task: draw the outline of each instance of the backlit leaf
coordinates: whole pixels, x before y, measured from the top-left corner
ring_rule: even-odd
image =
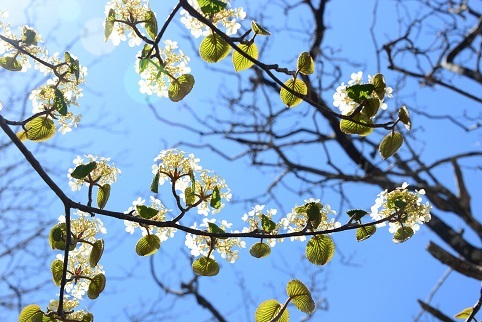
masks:
[[[305,285],[301,281],[297,280],[292,280],[288,282],[286,289],[288,295],[291,299],[291,302],[301,311],[305,313],[312,313],[315,308],[315,304],[312,298],[311,293]]]
[[[267,29],[260,25],[258,23],[253,20],[251,22],[251,28],[255,34],[259,35],[268,36],[272,34],[267,30]]]
[[[53,281],[56,286],[60,286],[63,273],[63,269],[64,265],[63,266],[63,261],[58,259],[56,259],[51,263],[51,267],[52,279]]]
[[[227,57],[231,49],[228,43],[217,34],[212,34],[204,38],[200,45],[199,51],[201,58],[205,61],[210,63],[214,63],[218,62]]]
[[[254,65],[254,63],[242,55],[236,50],[234,50],[232,55],[232,59],[235,70],[237,72],[247,69]],[[258,59],[258,49],[255,43],[254,42],[248,45],[244,44],[239,44],[238,47],[239,49],[254,59]]]
[[[373,84],[355,84],[347,87],[346,90],[347,96],[349,97],[356,102],[359,103],[363,100],[370,98],[373,91],[375,87]]]
[[[309,261],[314,264],[319,265],[324,265],[328,263],[332,258],[334,254],[335,246],[332,240],[329,236],[323,235],[314,236],[308,241],[306,249],[306,256]]]
[[[99,239],[94,242],[94,243],[91,251],[89,257],[89,263],[91,267],[95,267],[98,263],[102,256],[104,249],[104,241],[103,239]]]
[[[267,256],[270,254],[271,250],[270,246],[262,242],[259,242],[252,245],[249,251],[252,256],[256,258],[262,258]]]
[[[195,83],[194,77],[190,74],[183,74],[175,80],[171,81],[168,91],[168,96],[171,101],[176,102],[182,100],[185,96],[189,94],[193,87]]]
[[[27,123],[25,127],[26,129],[26,135],[29,140],[36,142],[40,142],[45,141],[51,138],[55,135],[56,131],[55,125],[53,121],[47,117],[36,117]]]
[[[159,172],[156,172],[156,175],[154,177],[150,186],[150,190],[154,193],[158,193],[159,181],[160,176]]]
[[[379,152],[382,158],[386,159],[393,155],[399,150],[402,145],[404,141],[403,137],[401,133],[394,131],[392,131],[384,137],[379,146]]]
[[[356,240],[359,242],[369,238],[376,233],[376,226],[374,225],[369,225],[371,226],[366,226],[358,228],[356,231]]]
[[[208,228],[209,232],[217,234],[224,234],[225,232],[225,231],[215,224],[209,222],[208,224]],[[219,237],[219,239],[227,239],[227,237]]]
[[[94,276],[90,282],[87,293],[89,299],[96,299],[103,290],[104,290],[106,282],[106,278],[105,278],[104,274],[98,274]]]
[[[105,206],[109,198],[110,194],[111,188],[110,184],[104,184],[103,186],[99,187],[97,195],[97,204],[99,209],[103,209]]]
[[[347,119],[342,119],[340,122],[340,130],[347,134],[357,134],[361,136],[366,136],[373,132],[373,128],[368,126],[364,126],[364,124],[372,125],[373,123],[368,117],[361,113],[359,113],[353,117],[353,120],[359,122],[363,124],[359,124]]]
[[[5,57],[0,58],[0,66],[8,70],[13,71],[20,71],[22,70],[22,66],[19,61],[16,58],[7,56]]]
[[[210,204],[211,207],[215,209],[219,209],[221,206],[221,197],[220,192],[218,187],[216,186],[213,190],[211,197]]]
[[[136,245],[136,253],[140,256],[149,256],[157,252],[160,247],[160,240],[158,236],[156,235],[151,234],[141,237]]]
[[[297,68],[299,72],[303,74],[308,75],[313,73],[315,67],[314,62],[311,56],[308,52],[302,52],[299,56],[297,62]]]
[[[370,98],[366,100],[366,104],[363,109],[363,113],[369,118],[373,118],[378,112],[380,105],[380,100],[377,98]]]
[[[219,265],[214,259],[205,257],[200,257],[193,262],[192,267],[194,272],[199,275],[204,276],[214,276],[218,274],[219,272]]]
[[[225,9],[227,4],[227,3],[217,0],[197,0],[198,3],[201,10],[205,15],[210,16],[215,14]]]
[[[410,227],[400,227],[394,234],[392,240],[396,243],[401,243],[406,241],[411,238],[414,234],[414,232],[412,228]]]
[[[115,13],[114,9],[111,8],[109,11],[104,24],[104,39],[106,42],[109,38],[112,32],[114,27]]]
[[[376,74],[373,78],[373,80],[374,90],[380,100],[383,100],[385,93],[386,85],[384,77],[382,74]]]
[[[278,313],[282,308],[282,304],[277,301],[273,299],[264,301],[260,304],[256,310],[255,315],[255,322],[268,322],[272,321],[274,317],[276,317]],[[285,309],[280,317],[277,321],[280,322],[289,322],[289,313],[287,309]]]
[[[454,314],[454,318],[461,319],[465,319],[469,318],[473,311],[473,307],[468,307],[466,308],[455,315]]]
[[[352,209],[345,212],[350,216],[350,217],[357,221],[361,220],[362,217],[368,214],[368,212],[364,210],[360,209]]]
[[[88,176],[96,167],[96,163],[97,162],[93,161],[89,163],[84,165],[84,164],[79,165],[75,168],[71,174],[70,174],[72,178],[78,179],[82,179]]]
[[[405,126],[407,130],[411,130],[412,125],[411,120],[409,113],[409,112],[406,106],[402,106],[399,110],[398,117],[401,123]]]
[[[148,206],[142,205],[136,205],[136,210],[137,212],[140,216],[141,217],[145,219],[150,219],[158,214],[159,211],[156,209]]]
[[[318,228],[321,222],[322,216],[320,210],[321,212],[320,206],[316,203],[312,202],[314,203],[311,203],[307,204],[306,211],[309,221],[310,221],[313,228],[314,229]]]
[[[54,93],[55,93],[54,104],[55,109],[59,112],[59,114],[64,116],[67,115],[67,105],[65,102],[64,96],[62,92],[57,88],[55,88]]]
[[[18,320],[18,322],[41,322],[44,315],[39,305],[35,304],[30,304],[23,308],[19,315]]]
[[[291,92],[282,87],[280,91],[280,97],[283,103],[288,107],[293,107],[299,104],[303,101],[302,98],[297,97]],[[301,95],[307,95],[307,86],[302,80],[293,78],[286,81],[284,85],[294,92],[298,93]]]
[[[156,38],[158,30],[157,21],[155,15],[153,11],[149,10],[146,14],[144,19],[145,21],[144,26],[148,34],[153,40]]]

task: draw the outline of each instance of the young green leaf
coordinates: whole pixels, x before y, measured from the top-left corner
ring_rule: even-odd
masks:
[[[373,84],[353,84],[355,85],[348,86],[346,89],[347,96],[349,97],[356,102],[359,103],[363,100],[370,98],[373,91],[375,87]]]
[[[272,34],[267,30],[267,29],[263,27],[253,20],[251,22],[251,28],[255,34],[259,35],[268,36]]]
[[[55,125],[53,121],[47,117],[36,117],[28,122],[25,127],[26,129],[26,135],[29,140],[36,142],[40,142],[45,141],[51,138],[55,135],[56,131]]]
[[[19,315],[18,320],[18,322],[41,322],[43,318],[44,314],[39,305],[35,304],[30,304],[23,308]]]
[[[392,239],[394,243],[401,243],[406,241],[411,238],[414,234],[414,232],[412,228],[410,227],[401,227],[395,232],[393,237]]]
[[[255,312],[255,322],[271,322],[276,317],[278,313],[281,309],[283,307],[281,303],[273,299],[271,299],[263,302],[259,305]],[[287,309],[285,309],[280,317],[276,322],[289,322],[289,313]]]
[[[176,102],[182,100],[185,96],[189,94],[193,87],[195,83],[194,77],[189,74],[183,74],[176,79],[171,81],[168,91],[168,96],[171,101]]]
[[[200,257],[193,262],[192,267],[194,272],[199,275],[204,276],[214,276],[218,274],[220,269],[218,263],[213,259],[205,257]]]
[[[20,131],[16,133],[17,138],[22,142],[25,142],[27,140],[27,136],[25,131]]]
[[[473,311],[473,307],[468,307],[466,308],[455,315],[454,314],[454,318],[461,319],[465,319],[469,318]]]
[[[157,36],[158,28],[157,22],[154,11],[148,10],[150,11],[147,11],[144,19],[145,21],[144,26],[149,36],[154,40]]]
[[[56,259],[53,262],[52,260],[51,267],[52,279],[54,283],[56,286],[60,286],[63,272],[63,266],[64,268],[63,262],[62,260]]]
[[[109,11],[104,24],[104,39],[106,42],[109,38],[112,32],[114,27],[115,15],[116,15],[114,9],[111,8]]]
[[[270,246],[262,242],[259,242],[252,245],[249,251],[252,256],[256,258],[262,258],[267,256],[270,254],[271,250]]]
[[[386,85],[384,77],[382,74],[376,74],[373,78],[373,80],[374,90],[380,100],[383,100],[385,93]]]
[[[315,304],[312,298],[311,293],[305,285],[300,281],[295,279],[288,282],[286,289],[286,291],[292,302],[295,306],[297,308],[301,311],[305,313],[312,313],[315,308]]]
[[[221,197],[220,192],[218,187],[216,186],[213,190],[211,197],[210,204],[211,207],[215,209],[219,209],[221,206]]]
[[[64,116],[67,115],[67,105],[65,102],[64,96],[62,92],[57,88],[55,88],[54,93],[55,93],[54,104],[55,109],[59,112],[59,114]]]
[[[282,87],[280,91],[280,97],[282,101],[287,107],[291,108],[299,104],[304,100],[296,96],[291,92]],[[293,78],[288,80],[283,84],[287,87],[292,91],[297,93],[301,95],[307,95],[307,86],[302,80]]]
[[[143,205],[137,205],[136,208],[137,213],[143,218],[146,219],[150,219],[158,214],[158,210],[154,208]]]
[[[386,159],[393,155],[399,150],[402,145],[404,141],[403,137],[401,133],[394,131],[392,131],[384,137],[379,146],[379,150],[380,156],[384,159]]]
[[[371,226],[366,226],[358,228],[356,231],[356,240],[359,242],[367,239],[374,235],[376,231],[376,226],[374,225],[369,225]]]
[[[352,209],[345,212],[354,220],[357,221],[361,220],[362,217],[368,214],[368,212],[364,210],[360,209]]]
[[[226,8],[227,4],[227,3],[217,0],[197,0],[198,3],[201,10],[205,15],[210,16],[222,11]]]
[[[78,82],[80,75],[80,73],[79,60],[75,59],[67,52],[65,52],[64,55],[65,60],[69,67],[69,69],[70,73],[74,75],[76,78],[77,82]]]
[[[186,187],[184,192],[186,205],[191,205],[195,203],[196,199],[196,197],[192,190],[192,187],[188,186],[189,187]]]
[[[347,119],[342,119],[340,122],[340,130],[347,134],[357,134],[361,136],[366,136],[373,132],[373,128],[368,126],[362,125],[362,124],[372,125],[373,123],[365,114],[359,113],[353,117],[353,120],[360,122],[361,124],[359,124]]]
[[[309,220],[310,221],[313,228],[314,229],[318,228],[321,222],[322,216],[320,210],[321,212],[320,206],[316,203],[312,202],[314,203],[311,203],[307,204],[306,212]]]
[[[297,68],[299,72],[305,75],[308,75],[313,73],[315,67],[314,62],[311,56],[308,52],[302,52],[299,56],[297,62]]]
[[[0,58],[0,66],[8,70],[13,71],[20,71],[22,70],[22,66],[19,61],[16,58],[7,56],[5,57]]]
[[[409,112],[406,106],[402,106],[399,110],[398,117],[400,121],[405,127],[407,130],[411,130],[412,122],[411,124],[411,119],[409,113]]]
[[[234,50],[232,56],[232,61],[236,72],[238,72],[249,68],[254,65],[254,63],[245,57],[236,50]],[[239,44],[238,47],[239,49],[254,59],[258,59],[258,49],[255,43],[254,42],[248,45],[244,44]]]
[[[227,57],[231,49],[228,43],[217,34],[212,34],[204,38],[200,45],[199,51],[201,58],[205,61],[209,63],[214,63],[218,62]]]
[[[309,261],[314,264],[319,265],[324,265],[328,263],[332,258],[334,254],[335,246],[332,240],[329,236],[323,235],[315,235],[308,241],[306,249],[306,256]]]
[[[217,234],[223,234],[226,232],[214,223],[208,223],[208,228],[209,232]],[[227,239],[227,237],[219,237],[219,239]]]
[[[87,293],[89,299],[96,299],[104,289],[105,288],[106,280],[104,274],[98,274],[94,276],[90,282]]]
[[[88,176],[96,167],[96,163],[97,162],[93,161],[89,163],[84,165],[84,164],[79,165],[73,170],[71,174],[70,174],[72,178],[78,179],[82,179]]]
[[[38,44],[38,42],[36,36],[37,35],[35,31],[31,29],[27,28],[25,28],[23,29],[22,38],[22,42],[27,46],[34,45],[34,46]]]
[[[369,98],[366,100],[366,104],[363,109],[362,112],[364,114],[369,118],[371,119],[371,118],[375,117],[378,112],[380,105],[380,100],[377,98]]]
[[[94,242],[92,249],[89,256],[89,263],[91,267],[95,267],[98,263],[102,256],[104,249],[104,241],[103,239],[99,239]]]
[[[140,238],[136,245],[136,253],[140,256],[149,256],[157,252],[160,247],[160,240],[158,236],[157,235],[149,234],[151,235],[142,236],[144,237]]]
[[[265,215],[263,213],[261,216],[261,225],[264,232],[269,233],[276,229],[276,223],[274,222]]]
[[[99,187],[97,195],[97,204],[99,209],[103,209],[105,206],[109,198],[110,194],[111,188],[110,184],[104,184],[103,186]]]
[[[156,172],[156,174],[153,179],[150,186],[150,190],[154,193],[158,193],[159,181],[160,176],[159,172]]]

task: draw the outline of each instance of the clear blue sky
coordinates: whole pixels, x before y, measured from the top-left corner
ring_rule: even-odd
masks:
[[[91,154],[111,157],[123,172],[118,182],[114,185],[107,208],[124,212],[138,196],[149,197],[152,159],[162,150],[181,140],[211,144],[210,138],[189,137],[189,133],[156,121],[137,85],[138,77],[133,68],[135,56],[139,48],[129,48],[125,42],[116,48],[103,42],[104,1],[67,0],[62,2],[46,0],[25,10],[26,0],[3,0],[0,9],[9,9],[12,24],[31,24],[46,38],[55,38],[46,44],[51,52],[60,51],[76,37],[81,37],[71,50],[89,70],[80,111],[84,115],[80,128],[58,139],[56,143],[76,149],[78,153],[60,152],[42,160],[51,165],[55,162],[58,171],[66,172],[77,154]],[[293,277],[309,284],[310,278],[315,278],[321,291],[314,293],[328,300],[328,310],[317,313],[315,320],[332,321],[410,321],[420,311],[416,299],[425,299],[446,268],[431,258],[424,248],[434,237],[425,226],[407,243],[396,245],[391,242],[391,236],[385,228],[366,242],[356,243],[353,231],[333,236],[338,249],[331,263],[321,269],[310,264],[304,257],[304,244],[292,244],[288,241],[275,247],[270,257],[259,261],[250,257],[246,248],[239,261],[232,265],[217,257],[222,267],[219,276],[201,279],[200,289],[230,321],[251,321],[255,312],[244,310],[243,301],[258,304],[269,298],[285,301],[284,286]],[[95,301],[85,300],[80,307],[88,306],[98,321],[126,321],[125,312],[139,313],[155,304],[168,310],[173,304],[172,299],[163,302],[162,290],[154,286],[149,271],[149,259],[136,257],[134,249],[138,236],[125,233],[123,222],[104,219],[107,229],[106,252],[101,261],[106,271],[107,283],[105,292]],[[327,43],[341,50],[341,55],[363,64],[358,68],[347,67],[343,70],[345,81],[349,80],[351,73],[362,69],[367,74],[376,74],[373,46],[368,33],[373,1],[344,1],[329,2]],[[213,106],[223,114],[223,105],[215,106],[220,84],[236,91],[236,78],[206,69],[189,44],[180,37],[190,35],[177,20],[168,30],[165,39],[178,40],[186,54],[191,57],[192,72],[197,81],[193,91],[183,102],[176,104],[166,99],[151,98],[159,114],[166,118],[195,126],[193,119],[181,106],[186,103],[202,115],[207,114]],[[194,150],[204,168],[212,169],[227,180],[236,200],[261,193],[274,175],[248,168],[246,161],[229,163],[207,150]],[[274,31],[264,57],[267,63],[294,64],[298,54],[308,49],[305,43],[294,40],[298,35],[284,30],[281,13],[274,10],[265,13],[266,25],[277,23],[278,30]],[[188,259],[182,250],[184,235],[178,231],[175,239],[162,244],[160,253],[155,255],[159,275],[174,288],[179,288],[180,278],[189,279],[191,275]],[[480,284],[453,273],[431,303],[451,315],[472,304],[478,296]],[[423,151],[436,158],[448,150],[466,150],[481,142],[476,134],[467,142],[457,142],[457,133],[427,126],[423,135],[429,143]],[[176,302],[174,311],[166,311],[166,321],[208,321],[209,315],[190,298]],[[410,102],[420,107],[438,105],[442,111],[456,104],[471,104],[449,96],[441,97],[428,89]],[[352,187],[353,205],[369,210],[379,190]],[[236,222],[250,208],[240,204],[227,207],[217,218]],[[387,1],[386,15],[379,17],[378,27],[382,35],[396,31],[391,8]],[[163,22],[175,1],[153,1],[159,23]],[[259,14],[255,1],[235,1],[236,6],[244,6],[248,16],[244,25]],[[59,292],[52,284],[50,290],[36,296],[35,301],[43,308]],[[286,210],[312,196],[298,197],[287,193],[282,199]],[[338,197],[327,192],[322,201],[336,208]],[[59,203],[53,205],[48,214],[56,219],[62,212]],[[68,192],[75,200],[85,200],[85,189],[78,193]],[[303,17],[295,17],[291,26],[304,26]],[[301,317],[294,307],[289,308],[295,322]],[[219,67],[230,71],[230,58]],[[480,201],[474,201],[474,213],[481,209]],[[68,190],[67,178],[58,185]],[[231,146],[226,148],[230,155],[237,151]],[[475,178],[467,183],[472,187],[477,184]],[[251,71],[245,71],[242,77],[249,77]],[[172,199],[166,199],[165,204],[172,205]],[[34,143],[26,143],[29,148],[34,149]],[[388,101],[389,107],[394,108],[393,101]],[[43,274],[50,274],[47,265]],[[392,79],[387,73],[388,86]],[[242,284],[236,276],[243,276]],[[86,29],[92,33],[86,38]],[[460,223],[453,221],[458,228]]]

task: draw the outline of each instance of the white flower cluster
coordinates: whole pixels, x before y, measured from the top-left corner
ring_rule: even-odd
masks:
[[[272,227],[270,227],[271,231],[267,232],[267,231],[263,229],[263,216],[268,219],[272,221],[272,217],[277,214],[277,209],[268,209],[264,214],[263,211],[266,205],[256,205],[253,209],[243,215],[241,219],[250,225],[248,227],[244,227],[242,230],[243,233],[256,231],[261,232],[268,234],[277,235],[281,224],[276,224]],[[265,240],[270,247],[275,247],[277,238],[270,238]],[[284,240],[279,238],[278,241],[281,242]]]
[[[239,250],[233,248],[237,247],[241,248],[245,248],[246,246],[245,242],[240,237],[232,238],[212,238],[198,235],[186,234],[185,244],[191,251],[191,255],[196,256],[209,256],[211,259],[214,255],[212,250],[214,249],[219,253],[222,258],[231,263],[234,263],[239,257]],[[226,220],[222,220],[218,226],[220,228],[224,231],[232,227],[232,223],[228,223]],[[198,226],[208,228],[210,223],[216,223],[216,218],[210,219],[204,218],[203,223]],[[197,229],[197,225],[196,223],[190,228]],[[233,231],[233,233],[239,233],[239,231]]]
[[[80,190],[83,185],[88,186],[92,183],[95,183],[99,185],[111,184],[117,181],[117,175],[121,175],[121,170],[116,167],[115,164],[109,165],[110,158],[107,158],[90,155],[85,155],[85,158],[87,158],[87,162],[84,163],[84,159],[78,156],[73,161],[75,167],[68,170],[69,185],[72,191],[76,191]],[[73,178],[70,174],[74,171],[77,166],[90,163],[91,162],[96,162],[96,166],[89,175],[87,180],[85,179],[79,179]]]
[[[79,246],[69,252],[67,272],[67,280],[71,280],[65,286],[65,291],[77,299],[82,299],[88,289],[90,282],[89,278],[93,278],[97,274],[105,273],[102,266],[98,264],[94,267],[90,267],[89,258],[92,248],[92,244],[97,240],[96,235],[100,233],[104,235],[107,231],[101,220],[97,218],[93,218],[88,214],[81,211],[74,212],[80,218],[71,220],[71,230],[73,237]],[[57,254],[56,259],[63,261],[64,257],[63,254]],[[65,217],[60,215],[59,220],[60,223],[65,222]]]
[[[246,16],[246,12],[241,8],[236,8],[232,9],[225,9],[207,18],[217,27],[221,23],[226,30],[226,35],[235,35],[241,26],[237,21],[237,19],[244,20]],[[181,17],[180,21],[190,30],[192,35],[197,38],[211,34],[211,29],[189,14],[186,10],[182,9],[180,13],[182,17]],[[189,4],[203,15],[197,0],[188,0]],[[230,0],[220,0],[230,6]]]
[[[138,61],[135,62],[135,71],[140,74],[141,79],[138,83],[140,87],[140,92],[149,95],[155,94],[160,97],[168,97],[168,90],[172,77],[176,78],[184,74],[190,73],[191,68],[187,66],[190,60],[190,58],[184,54],[182,50],[178,49],[177,41],[165,40],[164,43],[165,47],[160,49],[159,54],[162,60],[162,68],[156,65],[152,59],[141,73]],[[137,55],[138,57],[142,57],[142,49]]]
[[[333,98],[333,106],[338,107],[343,115],[348,115],[354,111],[358,105],[353,99],[348,96],[346,91],[347,87],[357,84],[364,84],[362,80],[363,78],[363,74],[360,70],[358,73],[351,73],[351,79],[346,86],[344,82],[336,89],[335,95],[334,93]],[[385,87],[385,96],[391,99],[393,90],[391,87]],[[387,110],[387,104],[382,100],[380,100],[380,109]],[[373,84],[373,76],[368,75],[368,84]],[[373,98],[378,98],[375,93],[371,93]]]
[[[132,0],[128,1],[120,0],[110,0],[105,7],[105,15],[108,16],[110,10],[113,9],[115,13],[115,19],[125,21],[141,21],[145,20],[146,13],[150,10],[149,5],[147,0]],[[112,32],[109,38],[115,46],[119,45],[121,41],[126,41],[129,37],[128,45],[132,47],[142,44],[142,41],[127,24],[115,22]],[[129,32],[126,38],[126,32]]]
[[[285,230],[289,233],[302,231],[308,227],[310,231],[323,231],[340,227],[342,223],[336,222],[334,218],[330,219],[328,217],[329,213],[335,215],[336,211],[332,210],[328,204],[321,204],[319,199],[312,199],[304,200],[305,204],[302,206],[295,206],[292,211],[286,217],[281,219],[281,224]],[[314,228],[308,226],[309,218],[307,212],[309,207],[317,207],[319,210],[320,222],[318,227]],[[306,236],[296,236],[289,239],[294,240],[304,241],[306,240]]]
[[[161,242],[163,242],[170,238],[174,237],[174,233],[178,230],[170,227],[159,227],[143,225],[127,220],[123,220],[126,227],[126,232],[133,234],[136,229],[141,229],[143,237],[148,234],[147,230],[149,230],[149,234],[153,234],[158,236]],[[158,210],[158,214],[149,219],[161,222],[166,221],[166,213],[170,212],[162,203],[160,200],[155,198],[156,197],[151,196],[150,199],[151,204],[148,206],[157,210]],[[140,216],[136,209],[136,206],[145,205],[146,200],[139,197],[137,200],[133,201],[132,206],[128,208],[129,209],[123,213],[130,214],[137,217]]]
[[[176,191],[180,191],[179,197],[186,203],[186,196],[185,194],[186,188],[194,186],[194,199],[192,203],[196,203],[201,202],[197,205],[198,213],[207,216],[211,210],[210,206],[211,196],[215,188],[219,189],[221,201],[223,200],[219,209],[212,209],[213,214],[217,213],[224,207],[225,203],[231,199],[231,192],[224,179],[215,174],[213,171],[205,170],[198,164],[199,160],[192,154],[188,154],[183,151],[176,149],[162,150],[159,155],[153,160],[156,162],[152,167],[152,174],[159,174],[159,184],[162,185],[168,180],[172,183],[174,182]],[[194,177],[194,182],[191,181]]]
[[[431,207],[428,202],[428,201],[423,205],[421,196],[426,193],[423,189],[414,192],[407,190],[408,185],[405,181],[401,186],[390,192],[386,190],[380,193],[374,204],[371,208],[371,216],[373,220],[378,220],[396,215],[389,220],[389,233],[395,233],[399,228],[408,227],[412,228],[414,233],[421,227],[418,225],[430,221],[431,217],[430,213]],[[387,222],[377,223],[377,227],[385,226]],[[399,213],[395,215],[398,211]]]
[[[63,309],[66,313],[67,312],[71,311],[79,305],[79,300],[76,298],[70,299],[70,297],[68,296],[64,296],[63,301]],[[50,300],[48,307],[48,311],[56,312],[58,309],[59,304],[59,300],[55,300]],[[68,316],[69,320],[70,318],[74,318],[77,316],[73,316],[69,314]]]

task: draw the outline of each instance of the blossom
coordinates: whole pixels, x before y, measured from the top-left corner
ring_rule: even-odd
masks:
[[[389,233],[396,233],[401,227],[410,227],[414,233],[419,230],[421,224],[430,221],[431,217],[430,213],[431,207],[428,202],[422,205],[422,197],[425,193],[424,189],[413,192],[407,189],[408,185],[407,183],[403,183],[403,185],[390,192],[386,190],[380,193],[375,201],[375,203],[371,208],[371,216],[373,220],[379,220],[388,218],[389,228]],[[386,226],[386,221],[377,224],[377,227]]]
[[[114,163],[111,165],[107,163],[110,162],[110,158],[107,158],[90,155],[84,155],[88,160],[87,164],[95,161],[96,166],[89,174],[86,178],[78,179],[72,177],[71,174],[75,169],[78,166],[84,162],[82,158],[79,155],[73,162],[76,167],[68,170],[69,185],[72,191],[80,190],[83,185],[88,186],[95,182],[96,184],[100,185],[111,184],[117,181],[117,175],[121,175],[121,170],[116,167]]]
[[[201,14],[210,20],[213,25],[217,27],[221,24],[226,30],[226,35],[232,35],[237,33],[241,26],[237,21],[237,19],[244,20],[246,16],[246,13],[243,8],[227,8],[231,5],[229,0],[220,0],[228,5],[226,8],[208,17],[201,10],[197,0],[188,0],[189,4]],[[208,36],[211,32],[210,28],[190,15],[186,10],[182,9],[180,12],[181,16],[180,21],[190,30],[192,35],[196,38],[203,36]]]

